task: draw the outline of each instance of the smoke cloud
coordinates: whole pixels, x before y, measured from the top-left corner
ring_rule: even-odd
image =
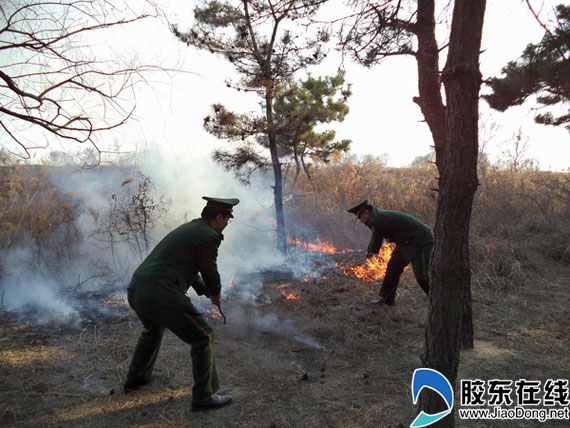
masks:
[[[126,286],[133,272],[147,252],[140,243],[123,234],[116,223],[121,221],[121,211],[113,211],[135,193],[140,182],[138,171],[151,179],[154,186],[150,195],[162,210],[157,209],[156,223],[147,233],[149,250],[168,232],[182,223],[198,217],[205,203],[201,196],[240,198],[240,204],[234,207],[235,218],[224,231],[225,238],[220,247],[218,262],[224,292],[232,294],[240,302],[253,303],[259,295],[264,277],[252,273],[270,270],[279,271],[285,269],[287,275],[300,278],[311,269],[304,260],[287,259],[277,251],[275,241],[272,179],[261,174],[253,178],[250,186],[245,186],[207,157],[190,156],[182,157],[176,154],[152,151],[137,156],[134,162],[122,162],[119,166],[84,169],[68,167],[47,167],[46,173],[51,185],[74,202],[76,216],[71,223],[55,232],[47,250],[35,246],[32,239],[23,240],[16,248],[3,251],[0,275],[3,308],[21,314],[29,321],[54,321],[76,324],[83,311],[95,310],[108,315],[111,311],[96,300],[81,298],[82,293],[103,296],[112,292],[124,297]],[[280,321],[276,314],[259,314],[246,316],[235,307],[232,316],[245,327],[257,331],[283,334],[310,346],[321,348],[315,340],[302,334],[290,321]],[[235,278],[235,286],[228,290],[228,282]],[[201,298],[190,296],[200,305]]]

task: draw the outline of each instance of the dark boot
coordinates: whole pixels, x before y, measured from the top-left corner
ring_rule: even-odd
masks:
[[[192,411],[199,411],[203,410],[216,409],[228,405],[232,402],[232,397],[229,395],[224,395],[212,394],[211,396],[195,402],[192,402]]]
[[[372,300],[369,302],[373,304],[382,305],[395,306],[395,304],[394,300],[390,301],[386,300],[384,297],[380,297],[377,299]]]
[[[128,377],[123,386],[123,390],[125,394],[140,389],[141,387],[146,385],[150,383],[151,382],[148,380],[129,379]]]

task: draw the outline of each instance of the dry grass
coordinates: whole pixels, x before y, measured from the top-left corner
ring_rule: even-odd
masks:
[[[15,165],[11,166],[0,166],[0,249],[5,249],[16,245],[26,239],[33,241],[38,248],[51,251],[57,251],[57,246],[62,244],[62,234],[66,239],[65,244],[72,245],[77,237],[73,236],[72,225],[77,216],[78,204],[73,200],[72,195],[61,193],[57,187],[49,183],[46,166],[30,166]],[[58,235],[57,244],[53,242],[55,233]]]
[[[570,173],[485,171],[479,175],[480,185],[474,201],[471,223],[471,261],[474,283],[505,289],[516,285],[533,275],[542,263],[553,261],[568,266],[570,262]],[[369,232],[345,212],[347,208],[365,199],[381,208],[408,212],[433,228],[437,199],[437,172],[436,168],[386,168],[375,165],[372,158],[358,161],[352,157],[324,166],[314,172],[312,182],[303,177],[296,189],[290,190],[295,197],[287,206],[290,215],[302,220],[300,225],[290,224],[290,230],[302,237],[305,224],[311,225],[311,230],[316,229],[316,234],[340,247],[364,248]]]
[[[78,329],[26,325],[4,316],[0,329],[0,362],[2,366],[0,420],[5,426],[142,427],[391,427],[408,426],[415,414],[410,397],[410,383],[413,370],[420,366],[426,305],[425,297],[409,272],[404,274],[397,307],[376,307],[367,302],[378,293],[376,286],[333,275],[324,280],[306,282],[266,283],[262,290],[266,305],[227,300],[224,308],[229,322],[212,321],[217,334],[217,362],[223,391],[233,394],[235,402],[229,407],[217,411],[190,413],[191,366],[188,346],[169,333],[165,337],[152,384],[138,392],[124,395],[120,388],[140,327],[128,308],[112,300],[114,317],[86,322]],[[473,301],[476,331],[476,349],[462,354],[460,378],[546,379],[563,377],[570,369],[568,326],[568,288],[570,269],[562,267],[539,278],[535,287],[523,286],[516,294],[474,287]],[[281,321],[282,329],[260,329],[256,320],[273,314]],[[287,301],[280,293],[284,289],[299,295],[299,301]],[[308,339],[316,341],[323,348],[307,345]],[[486,426],[474,421],[461,426]],[[548,426],[567,426],[563,423],[550,422]],[[508,422],[492,426],[517,426]],[[538,422],[524,426],[544,426]]]
[[[229,324],[212,321],[217,334],[216,355],[222,390],[233,394],[235,403],[218,411],[190,413],[191,365],[189,347],[168,332],[165,336],[152,384],[133,394],[124,395],[120,388],[141,326],[120,296],[99,296],[98,303],[113,310],[111,318],[106,311],[83,313],[84,322],[76,329],[54,325],[32,326],[0,311],[0,425],[24,427],[51,426],[95,427],[407,427],[416,414],[411,401],[410,383],[413,370],[421,366],[427,300],[409,272],[404,273],[396,307],[374,307],[367,302],[377,294],[378,286],[330,274],[313,282],[265,282],[259,303],[228,299],[223,305]],[[566,377],[570,370],[570,310],[570,227],[569,178],[568,174],[488,172],[480,177],[481,184],[474,207],[471,238],[472,284],[476,348],[462,353],[459,378],[545,379]],[[301,181],[286,209],[298,219],[292,233],[310,239],[314,233],[340,247],[365,248],[370,233],[345,213],[346,208],[365,198],[382,207],[410,212],[431,226],[436,200],[433,169],[381,169],[371,161],[357,162],[353,159],[331,165],[314,172],[314,182]],[[488,423],[460,421],[466,427],[513,427],[521,425],[510,421]],[[260,329],[259,320],[278,318],[281,328]],[[529,423],[524,426],[567,426],[567,422]],[[281,295],[282,289],[299,295],[299,301],[289,301]],[[91,296],[90,308],[97,307]]]

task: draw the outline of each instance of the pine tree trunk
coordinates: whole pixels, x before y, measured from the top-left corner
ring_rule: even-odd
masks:
[[[435,242],[430,273],[430,303],[423,361],[425,366],[441,372],[455,388],[459,358],[463,306],[470,280],[469,253],[468,249],[469,225],[473,200],[477,187],[478,119],[478,102],[480,82],[479,54],[485,5],[485,0],[455,0],[448,58],[442,76],[446,91],[446,105],[445,140],[436,150],[436,162],[440,173],[438,201],[435,230]],[[419,408],[430,415],[441,410],[441,399],[434,393],[421,394]],[[433,425],[435,427],[454,427],[453,413]]]
[[[277,247],[284,255],[286,252],[286,233],[283,208],[283,182],[281,164],[279,160],[277,149],[276,136],[273,111],[273,93],[270,83],[266,89],[266,113],[268,129],[268,136],[270,153],[275,180],[274,189],[274,202],[276,214],[277,236]]]
[[[465,286],[462,307],[460,325],[460,345],[461,349],[474,349],[474,330],[472,316],[472,309],[471,286],[469,281]]]
[[[446,136],[446,108],[443,103],[441,92],[440,76],[438,71],[439,57],[439,50],[435,34],[434,0],[419,0],[418,5],[417,35],[419,44],[417,58],[420,97],[414,100],[420,107],[428,125],[433,138],[436,155],[436,159],[442,160]],[[470,285],[467,286],[463,300],[461,319],[461,348],[466,349],[473,348],[473,331],[471,297]]]
[[[418,39],[418,51],[416,56],[418,69],[418,81],[419,97],[413,100],[420,106],[423,115],[428,125],[433,138],[437,156],[438,147],[445,138],[445,107],[442,99],[440,78],[439,71],[439,50],[435,34],[435,11],[434,0],[418,0],[418,13],[416,34]]]
[[[283,208],[283,183],[281,167],[277,152],[276,144],[270,142],[270,150],[275,180],[274,191],[274,201],[276,213],[277,233],[277,247],[284,255],[286,252],[286,233]]]
[[[295,188],[296,184],[297,183],[301,168],[301,164],[297,152],[298,148],[298,144],[295,142],[293,146],[293,154],[296,168],[294,178],[292,185],[293,188]]]

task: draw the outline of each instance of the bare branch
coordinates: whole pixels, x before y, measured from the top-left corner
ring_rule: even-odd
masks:
[[[137,82],[144,81],[143,73],[155,70],[166,71],[162,68],[132,64],[124,66],[114,57],[102,62],[94,59],[86,44],[85,37],[90,34],[124,26],[151,17],[148,13],[136,13],[128,7],[121,9],[107,0],[52,0],[40,1],[6,0],[0,7],[0,122],[8,137],[21,148],[25,157],[30,158],[30,149],[45,148],[28,142],[24,130],[41,129],[57,139],[92,144],[100,156],[102,152],[96,145],[94,134],[121,126],[131,117],[135,107],[134,100],[121,96]]]

